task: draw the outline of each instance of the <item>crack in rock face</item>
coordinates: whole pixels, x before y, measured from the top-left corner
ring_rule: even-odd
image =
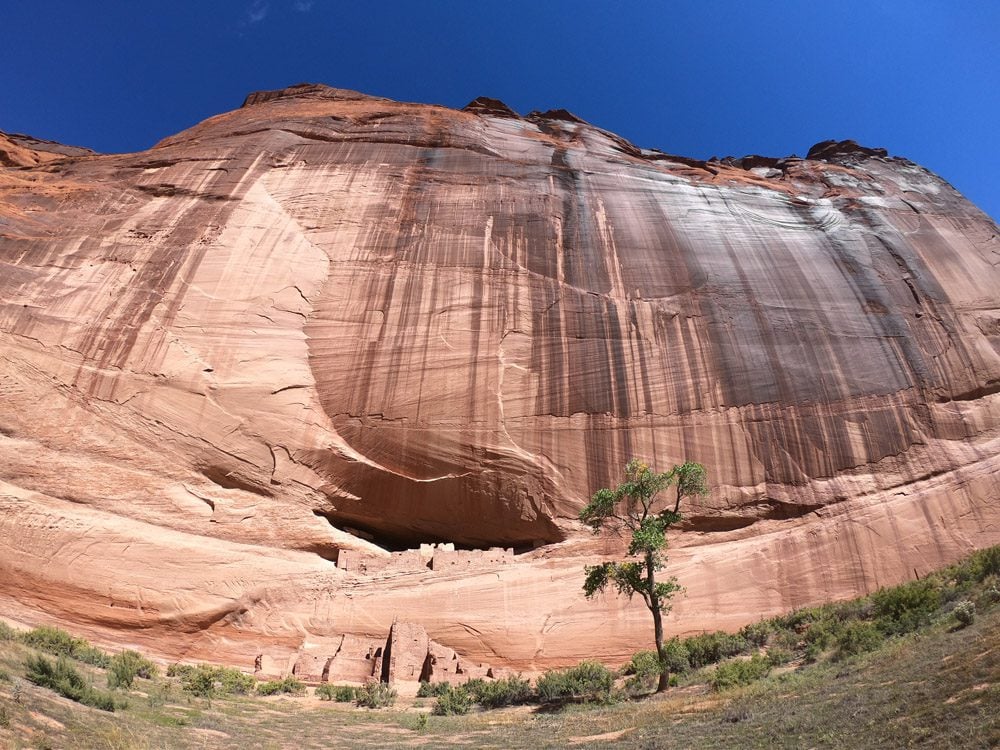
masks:
[[[421,634],[412,659],[441,658],[441,669],[541,669],[589,657],[623,661],[649,641],[645,608],[613,597],[588,603],[580,590],[583,566],[621,551],[621,539],[593,535],[575,519],[592,492],[616,483],[627,460],[639,456],[660,469],[691,459],[707,466],[712,492],[692,503],[671,542],[670,566],[687,590],[666,623],[673,633],[732,627],[801,605],[856,595],[955,560],[970,549],[1000,542],[1000,274],[996,225],[942,180],[914,163],[850,141],[818,143],[805,158],[753,156],[700,161],[636,146],[559,108],[521,116],[499,100],[479,96],[462,110],[396,102],[314,83],[248,95],[245,104],[135,154],[107,155],[0,132],[0,613],[25,623],[55,622],[111,645],[128,629],[129,641],[165,657],[191,657],[328,674],[341,647],[348,670],[368,671],[397,619]],[[597,642],[595,616],[615,625]]]

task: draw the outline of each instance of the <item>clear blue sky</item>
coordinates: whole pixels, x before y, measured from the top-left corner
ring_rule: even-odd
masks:
[[[804,153],[815,141],[850,138],[916,160],[944,177],[995,218],[1000,217],[1000,8],[998,0],[661,0],[645,2],[533,0],[376,2],[327,0],[63,0],[1,0],[0,5],[0,128],[107,151],[139,150],[210,115],[238,106],[248,91],[318,81],[402,100],[461,106],[478,95],[497,96],[519,111],[564,107],[641,145],[689,156]]]

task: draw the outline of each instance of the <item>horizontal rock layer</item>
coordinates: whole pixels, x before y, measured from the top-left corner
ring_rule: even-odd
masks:
[[[240,110],[218,115],[141,153],[106,156],[0,133],[0,306],[0,614],[26,622],[58,621],[105,642],[130,642],[167,657],[209,657],[253,667],[255,654],[336,653],[346,634],[365,644],[401,618],[471,659],[529,670],[591,656],[620,660],[649,641],[648,614],[639,602],[582,599],[582,565],[619,549],[617,539],[593,538],[574,518],[592,492],[615,482],[628,458],[640,456],[659,468],[690,459],[707,466],[713,492],[688,508],[670,562],[687,591],[670,618],[672,633],[736,625],[783,609],[892,584],[1000,539],[1000,230],[942,180],[908,161],[848,142],[817,144],[806,159],[754,157],[703,162],[639,148],[560,109],[522,116],[484,96],[462,110],[400,103],[318,85],[252,94]],[[421,567],[417,552],[381,564],[337,565],[439,542],[477,549],[513,548],[513,558],[482,553],[449,566]]]

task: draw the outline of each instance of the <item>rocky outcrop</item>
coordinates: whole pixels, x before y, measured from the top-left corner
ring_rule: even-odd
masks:
[[[695,160],[637,147],[560,109],[519,118],[491,99],[458,111],[307,84],[248,96],[245,107],[210,119],[139,154],[70,154],[0,167],[0,615],[26,622],[56,621],[105,643],[129,643],[169,658],[209,658],[267,671],[334,669],[360,675],[394,621],[412,623],[470,663],[531,670],[591,657],[619,660],[649,642],[648,614],[639,602],[582,599],[582,566],[619,549],[618,539],[594,537],[574,519],[591,492],[613,483],[631,456],[664,468],[688,458],[708,466],[713,492],[686,510],[687,524],[672,537],[671,568],[688,590],[670,616],[671,633],[733,626],[795,606],[852,595],[911,577],[1000,538],[1000,230],[945,182],[915,164],[856,144],[821,143],[807,158]],[[429,565],[420,545],[439,545],[441,564]]]

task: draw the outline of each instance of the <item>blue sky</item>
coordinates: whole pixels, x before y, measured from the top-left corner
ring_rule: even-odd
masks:
[[[742,0],[661,0],[654,2],[533,1],[343,2],[336,0],[103,0],[4,0],[0,6],[0,128],[107,151],[136,151],[211,115],[238,106],[247,92],[312,80],[403,100],[461,106],[479,94],[500,98],[519,111],[563,107],[642,146],[694,157],[803,154],[817,140],[850,138],[916,160],[944,177],[996,219],[1000,214],[1000,3],[995,0]]]

